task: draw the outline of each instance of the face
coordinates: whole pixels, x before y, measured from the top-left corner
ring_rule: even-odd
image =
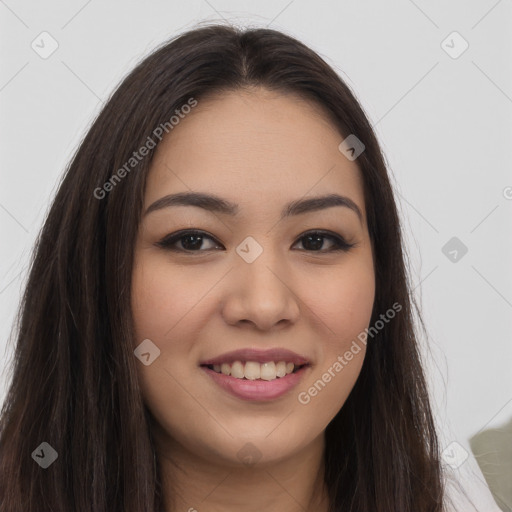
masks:
[[[159,429],[158,443],[180,447],[200,457],[239,466],[247,457],[270,463],[293,456],[321,437],[327,425],[344,404],[360,372],[366,348],[357,338],[370,322],[375,290],[372,247],[367,228],[363,185],[356,161],[350,161],[337,149],[343,138],[319,107],[299,97],[256,89],[250,92],[232,92],[201,102],[174,128],[157,148],[147,180],[144,207],[136,246],[132,290],[136,345],[150,339],[150,364],[138,364],[144,399]],[[160,199],[173,194],[191,192],[212,195],[225,201],[219,204],[209,201],[188,205]],[[343,198],[336,203],[310,203],[310,199],[336,194]]]

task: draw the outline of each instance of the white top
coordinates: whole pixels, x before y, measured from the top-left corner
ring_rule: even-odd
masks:
[[[445,474],[446,496],[445,500],[446,512],[503,512],[496,503],[493,497],[477,462],[472,453],[469,453],[466,461],[461,465],[455,469],[448,465],[443,463]]]

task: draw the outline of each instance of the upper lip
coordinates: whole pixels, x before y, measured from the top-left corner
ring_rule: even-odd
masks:
[[[230,364],[236,361],[252,361],[262,363],[273,361],[276,362],[282,361],[295,363],[293,364],[298,365],[310,364],[310,362],[307,358],[287,349],[281,348],[274,348],[265,350],[259,349],[241,349],[226,353],[201,362],[200,365],[212,365],[226,363]]]

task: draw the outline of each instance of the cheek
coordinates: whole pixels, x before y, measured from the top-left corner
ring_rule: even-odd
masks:
[[[318,338],[318,364],[307,381],[302,385],[297,398],[302,407],[315,419],[314,423],[327,425],[342,407],[349,395],[360,373],[366,352],[365,329],[368,328],[372,313],[375,291],[373,267],[363,264],[351,266],[351,271],[343,272],[338,279],[326,279],[322,284],[317,275],[315,294],[309,293],[309,306],[316,317],[322,320],[321,332],[325,335]]]
[[[141,381],[147,400],[155,405],[154,410],[159,409],[171,393],[178,402],[182,394],[180,383],[186,381],[190,376],[190,368],[196,367],[198,355],[198,344],[194,341],[200,338],[200,334],[211,311],[208,307],[209,303],[204,294],[218,282],[218,275],[196,268],[194,272],[186,272],[176,265],[172,266],[163,258],[150,255],[141,255],[134,267],[132,283],[132,306],[135,334],[134,348],[147,339],[151,340],[160,351],[158,357],[149,365],[138,365]],[[187,404],[185,399],[184,404],[186,409]]]
[[[317,319],[321,321],[318,327],[319,331],[325,334],[325,342],[321,350],[326,354],[344,350],[345,345],[350,345],[352,339],[362,332],[367,327],[371,317],[375,295],[375,287],[373,267],[359,262],[339,271],[339,277],[328,272],[323,275],[316,275],[314,279],[306,284],[303,295],[304,301]]]
[[[200,286],[193,284],[201,281],[187,279],[187,274],[151,256],[142,254],[135,262],[132,281],[131,299],[135,331],[135,347],[146,339],[150,339],[161,351],[150,365],[137,364],[140,385],[146,404],[159,425],[164,425],[168,432],[183,437],[183,433],[179,434],[181,421],[188,424],[197,413],[196,404],[184,390],[182,383],[186,381],[188,362],[191,358],[190,333],[184,334],[189,319],[187,315],[199,301],[204,292],[205,282]],[[173,410],[180,412],[177,416],[169,413],[171,401]]]
[[[184,272],[178,267],[174,267],[159,258],[151,258],[147,257],[136,264],[133,274],[132,293],[132,308],[137,339],[154,338],[162,343],[187,322],[187,315],[192,311],[196,311],[196,307],[201,301],[206,292],[215,282],[211,274],[203,274],[199,271],[193,275],[189,272]]]
[[[338,290],[333,290],[333,301],[327,305],[329,316],[332,320],[330,324],[338,339],[344,343],[356,336],[367,327],[370,320],[373,307],[374,297],[374,288],[373,277],[369,278],[363,278],[354,276],[344,281]]]

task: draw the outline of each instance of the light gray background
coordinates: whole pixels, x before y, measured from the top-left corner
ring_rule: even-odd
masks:
[[[156,45],[204,20],[223,20],[243,26],[270,26],[295,36],[321,54],[335,68],[357,95],[375,128],[387,158],[399,200],[411,260],[414,285],[429,331],[429,348],[425,353],[435,408],[444,448],[454,441],[470,453],[469,438],[486,429],[503,427],[512,417],[512,271],[512,175],[511,171],[512,113],[512,6],[510,0],[435,2],[402,0],[395,2],[349,2],[196,0],[192,1],[47,1],[0,0],[1,67],[0,76],[0,140],[1,156],[0,221],[2,241],[0,251],[0,371],[0,401],[4,398],[13,343],[7,342],[27,271],[32,246],[63,170],[101,105],[122,77]],[[30,46],[43,30],[49,32],[60,46],[48,59],[41,58]],[[442,248],[454,235],[468,247],[468,252],[455,263],[442,253]],[[444,50],[455,52],[462,46],[454,36],[443,42],[455,30],[470,44],[467,50],[455,59]],[[471,456],[456,472],[472,464]]]

